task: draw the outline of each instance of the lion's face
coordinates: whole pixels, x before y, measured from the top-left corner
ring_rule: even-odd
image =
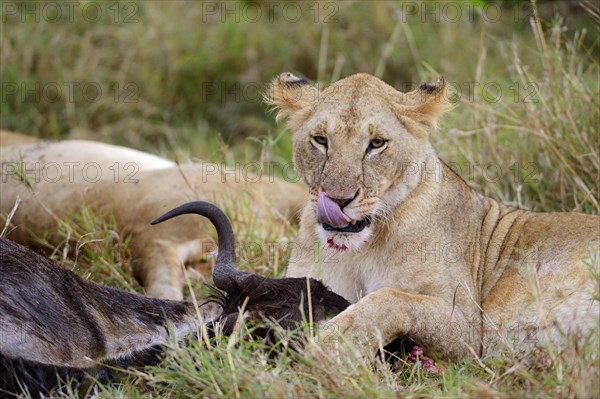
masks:
[[[431,151],[427,138],[428,129],[433,126],[443,101],[438,94],[443,93],[443,81],[437,86],[425,86],[414,92],[402,94],[372,75],[358,74],[336,82],[321,92],[303,80],[285,72],[273,81],[271,102],[280,109],[280,115],[288,118],[288,126],[293,132],[294,163],[304,182],[308,185],[317,223],[317,233],[324,245],[341,250],[357,250],[368,241],[375,227],[386,220],[390,210],[403,201],[418,182],[421,164],[427,151]]]

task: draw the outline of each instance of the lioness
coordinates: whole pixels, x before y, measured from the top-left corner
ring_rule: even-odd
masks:
[[[201,199],[215,201],[219,206],[232,210],[247,209],[251,214],[244,216],[255,224],[262,219],[285,224],[292,220],[305,201],[306,195],[303,187],[271,176],[222,175],[219,165],[193,162],[179,165],[160,157],[128,148],[91,141],[70,140],[61,142],[40,142],[32,144],[5,146],[0,147],[1,174],[0,179],[0,214],[5,220],[19,197],[21,201],[11,222],[7,237],[18,242],[31,244],[35,237],[46,235],[51,244],[58,245],[64,240],[58,233],[59,227],[85,205],[107,218],[113,216],[121,234],[132,236],[130,246],[134,262],[134,270],[149,295],[165,299],[182,299],[184,278],[181,266],[184,262],[203,257],[216,248],[211,243],[211,230],[202,219],[184,215],[175,223],[151,226],[149,222],[165,211],[191,200]]]
[[[289,265],[287,277],[316,277],[354,304],[330,321],[337,331],[363,341],[371,350],[400,336],[408,336],[424,347],[427,353],[444,358],[459,359],[471,354],[485,356],[495,353],[507,344],[561,343],[566,334],[585,340],[599,320],[599,301],[592,299],[596,288],[590,274],[589,258],[599,252],[600,217],[575,213],[537,213],[508,207],[469,188],[436,154],[428,139],[440,116],[451,108],[444,79],[404,94],[369,74],[357,74],[334,83],[322,91],[290,73],[278,75],[270,86],[268,100],[293,133],[294,162],[311,195],[302,215],[298,239],[299,255]],[[314,253],[321,246],[318,259]]]

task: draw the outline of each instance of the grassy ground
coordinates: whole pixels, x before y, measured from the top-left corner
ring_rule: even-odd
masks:
[[[398,2],[326,2],[299,6],[300,14],[278,2],[126,2],[100,3],[101,17],[96,19],[89,2],[78,3],[71,16],[41,7],[41,3],[14,3],[16,10],[2,3],[2,30],[0,62],[2,85],[0,127],[46,138],[87,138],[122,144],[181,159],[198,158],[227,162],[263,159],[286,162],[291,158],[290,137],[274,124],[259,96],[265,85],[276,73],[290,69],[323,85],[359,70],[376,74],[400,89],[443,75],[455,86],[459,101],[432,139],[442,158],[451,164],[474,188],[508,204],[539,210],[573,210],[599,214],[600,155],[599,9],[591,3],[544,2],[538,7],[539,23],[530,23],[534,8],[527,2],[508,8],[481,0],[457,17],[451,2],[429,3],[430,9]],[[559,356],[552,348],[480,362],[476,360],[444,365],[444,374],[426,374],[417,366],[398,363],[393,367],[379,361],[367,366],[351,358],[326,358],[284,350],[281,356],[270,357],[259,342],[231,341],[207,348],[205,343],[183,349],[173,347],[161,367],[121,373],[121,384],[106,388],[101,397],[427,397],[600,397],[598,348],[572,346]],[[56,248],[55,259],[92,279],[130,290],[140,289],[131,274],[127,237],[120,237],[118,227],[84,208],[68,222],[77,257],[63,256],[63,248]],[[248,267],[263,274],[280,275],[286,264],[285,256],[253,258]],[[274,232],[263,226],[271,240],[293,237],[293,228]],[[201,294],[201,284],[192,277],[191,288]],[[93,231],[95,242],[81,236]],[[594,259],[592,270],[598,271],[600,260]],[[236,234],[248,234],[241,225]]]

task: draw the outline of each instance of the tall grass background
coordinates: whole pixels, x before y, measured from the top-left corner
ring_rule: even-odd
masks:
[[[277,125],[260,99],[266,85],[278,72],[293,71],[323,86],[356,72],[371,72],[403,91],[443,75],[455,88],[457,104],[431,138],[437,151],[472,187],[507,204],[542,211],[576,211],[599,214],[600,72],[600,9],[592,2],[481,2],[324,1],[295,3],[284,12],[287,3],[258,1],[196,2],[170,1],[77,2],[72,16],[34,2],[2,2],[0,69],[1,89],[0,127],[47,139],[84,138],[125,145],[181,160],[201,159],[228,163],[260,159],[287,163],[291,158],[290,134]],[[242,341],[208,348],[199,344],[185,349],[173,347],[161,367],[122,373],[122,384],[108,387],[101,397],[400,397],[404,396],[489,397],[600,397],[598,348],[573,346],[558,357],[543,348],[533,354],[507,354],[499,359],[448,364],[441,375],[430,375],[411,365],[364,364],[351,358],[324,359],[286,349],[273,359],[259,342]],[[139,288],[131,277],[126,238],[118,236],[118,227],[85,209],[68,222],[82,235],[93,230],[100,240],[83,248],[74,260],[56,250],[55,258],[94,280],[132,290]],[[286,259],[258,259],[252,267],[264,274],[281,275]],[[81,10],[92,3],[102,13],[84,15]],[[271,239],[294,235],[293,228]],[[598,271],[600,261],[593,257],[591,268]]]
[[[538,20],[530,3],[517,1],[512,7],[490,2],[344,2],[296,3],[294,8],[275,2],[124,2],[98,3],[100,18],[82,1],[72,14],[54,11],[40,3],[14,3],[20,13],[3,6],[0,62],[3,89],[1,127],[44,138],[87,138],[122,144],[185,159],[191,157],[221,161],[257,158],[266,145],[276,161],[290,160],[290,137],[274,124],[260,98],[267,82],[279,72],[290,70],[323,85],[356,72],[372,72],[404,91],[442,75],[456,87],[462,101],[448,116],[441,130],[431,138],[442,157],[477,188],[506,202],[541,210],[576,210],[594,212],[600,210],[598,200],[599,84],[598,7],[591,3],[543,2],[537,9]]]

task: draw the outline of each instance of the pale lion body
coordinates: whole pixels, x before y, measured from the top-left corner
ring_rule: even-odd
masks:
[[[290,73],[277,77],[271,86],[270,101],[293,133],[294,159],[300,174],[310,190],[310,199],[302,215],[298,241],[300,256],[290,262],[287,275],[291,277],[309,276],[320,279],[334,291],[354,304],[332,320],[326,332],[336,330],[361,340],[371,349],[402,336],[408,336],[424,347],[427,353],[454,359],[471,355],[490,355],[505,347],[525,347],[550,341],[560,345],[565,337],[588,339],[600,317],[596,284],[591,277],[591,257],[599,258],[600,217],[574,213],[536,213],[507,207],[472,190],[438,158],[428,139],[428,133],[435,127],[438,117],[449,108],[443,80],[435,86],[426,85],[410,93],[400,93],[377,78],[366,74],[354,75],[333,84],[321,92]],[[373,221],[358,233],[327,229],[316,218],[317,194],[322,192],[344,205],[343,212],[353,221]]]
[[[301,186],[268,176],[258,179],[237,175],[221,176],[218,165],[202,163],[189,163],[178,165],[160,157],[123,147],[88,141],[73,140],[61,142],[41,142],[0,148],[2,171],[0,186],[0,213],[6,218],[19,196],[21,202],[11,222],[13,227],[6,237],[22,243],[31,243],[35,236],[45,236],[56,245],[65,240],[57,233],[62,219],[66,221],[84,205],[105,216],[113,215],[121,235],[132,234],[131,245],[135,271],[149,295],[167,299],[182,299],[184,281],[182,263],[205,256],[215,250],[210,223],[193,216],[183,216],[175,222],[152,226],[148,223],[164,212],[191,200],[208,200],[234,212],[246,207],[252,222],[265,217],[275,222],[288,223],[296,214],[305,200],[305,191]],[[14,167],[21,164],[30,170],[27,175],[31,188],[19,180]],[[59,175],[55,174],[56,164],[62,169]],[[101,170],[101,178],[97,179],[97,170]],[[84,172],[84,166],[95,163]],[[49,170],[41,172],[45,165]]]

